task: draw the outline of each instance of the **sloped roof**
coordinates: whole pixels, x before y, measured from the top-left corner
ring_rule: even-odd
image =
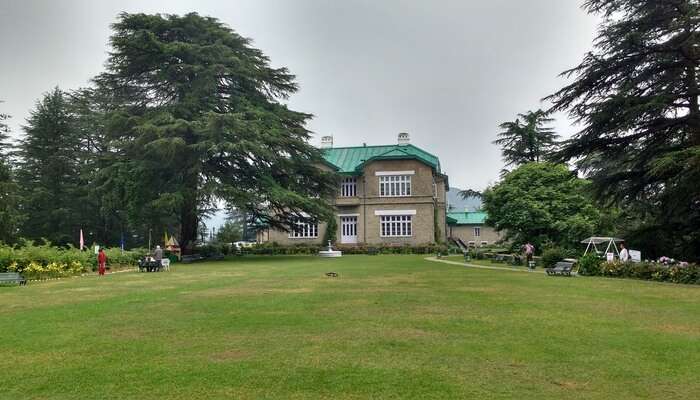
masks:
[[[479,211],[477,212],[447,212],[447,219],[449,224],[464,225],[473,225],[484,224],[488,213]]]
[[[341,173],[358,173],[362,166],[368,162],[376,160],[401,159],[415,159],[424,163],[432,167],[437,173],[441,173],[439,159],[435,156],[411,144],[403,145],[395,145],[373,146],[342,147],[324,149],[323,152],[325,161],[336,168]]]

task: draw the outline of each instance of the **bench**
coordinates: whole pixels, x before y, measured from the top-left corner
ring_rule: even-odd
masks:
[[[20,274],[16,272],[7,272],[3,273],[0,273],[0,284],[10,283],[14,283],[20,285],[26,285],[26,279]]]
[[[546,271],[547,275],[553,276],[558,275],[567,276],[571,276],[571,274],[574,263],[572,262],[560,261],[562,262],[557,262],[553,268],[547,268]]]
[[[508,255],[500,254],[496,254],[494,257],[494,262],[498,262],[505,263],[510,256]]]
[[[190,263],[198,261],[204,260],[205,258],[198,254],[192,254],[190,255],[183,255],[181,259],[182,264],[183,263]]]
[[[371,247],[367,249],[367,254],[370,255],[377,255],[379,253],[377,248],[373,247]]]

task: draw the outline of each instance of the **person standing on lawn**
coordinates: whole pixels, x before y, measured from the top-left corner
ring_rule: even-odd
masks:
[[[527,242],[524,246],[524,251],[526,260],[526,264],[528,268],[532,269],[531,262],[533,259],[535,248],[530,242]]]
[[[158,267],[160,267],[162,264],[163,251],[159,245],[157,245],[155,250],[154,253],[154,258]]]
[[[625,242],[621,242],[620,244],[620,248],[619,257],[621,262],[626,262],[630,260],[629,250],[626,247]]]
[[[105,275],[107,257],[103,249],[100,249],[98,253],[97,259],[98,263],[98,271],[99,275]]]

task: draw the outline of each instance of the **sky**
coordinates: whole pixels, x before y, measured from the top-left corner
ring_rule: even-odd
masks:
[[[286,66],[297,78],[300,90],[287,101],[291,109],[315,114],[308,127],[314,132],[313,144],[320,145],[320,136],[333,135],[335,146],[395,144],[398,132],[409,132],[412,143],[438,156],[452,186],[480,190],[497,181],[502,164],[499,148],[491,143],[499,132],[498,124],[516,119],[516,114],[549,106],[540,100],[568,83],[559,73],[578,64],[592,45],[599,18],[585,14],[578,1],[546,0],[432,0],[428,1],[366,0],[323,1],[319,0],[285,0],[156,1],[0,0],[0,101],[0,112],[12,115],[10,125],[16,138],[37,100],[56,85],[65,90],[88,86],[91,78],[102,71],[109,47],[110,24],[123,12],[183,14],[193,12],[220,19],[268,55],[274,67]],[[566,138],[577,130],[564,115],[557,115],[556,130]]]

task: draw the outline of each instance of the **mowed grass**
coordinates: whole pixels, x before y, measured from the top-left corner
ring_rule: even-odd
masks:
[[[0,364],[3,399],[511,399],[636,399],[640,398],[697,399],[700,392],[700,287],[595,278],[551,278],[540,274],[474,269],[427,261],[418,256],[348,256],[338,260],[309,257],[260,257],[194,265],[177,265],[171,272],[154,274],[122,273],[99,278],[95,276],[0,288]],[[330,270],[340,273],[338,279],[324,276]]]

